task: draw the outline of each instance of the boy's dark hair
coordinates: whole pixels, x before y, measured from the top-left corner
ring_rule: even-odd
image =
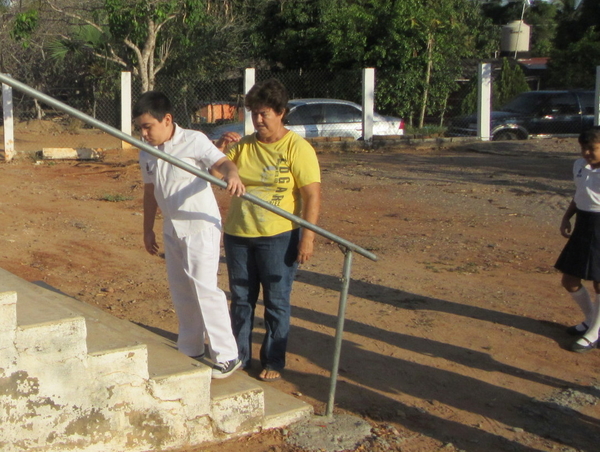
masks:
[[[578,139],[580,145],[588,145],[598,143],[600,143],[600,126],[595,126],[581,133]]]
[[[272,108],[277,114],[280,114],[287,111],[288,95],[286,88],[279,80],[272,78],[255,84],[246,95],[244,105],[249,110],[253,110],[262,107]]]
[[[147,91],[141,95],[133,107],[132,112],[133,119],[145,114],[149,114],[159,121],[159,122],[163,120],[166,114],[170,114],[173,115],[172,105],[169,99],[164,93],[156,91]]]

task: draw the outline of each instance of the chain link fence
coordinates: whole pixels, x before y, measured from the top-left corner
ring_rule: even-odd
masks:
[[[304,110],[296,113],[295,123],[289,127],[307,137],[323,134],[331,136],[348,136],[354,140],[362,135],[362,116],[360,104],[362,96],[362,70],[339,71],[334,73],[327,71],[270,71],[256,70],[256,82],[273,77],[279,79],[288,89],[290,98],[342,99],[356,104],[342,106],[350,110],[343,111],[337,106],[311,105],[310,111]],[[157,76],[154,89],[165,93],[173,101],[175,121],[183,127],[199,130],[211,136],[217,128],[229,124],[240,127],[244,117],[244,68],[230,71],[219,79],[201,80],[192,80],[176,77]],[[13,98],[15,121],[15,143],[17,151],[38,151],[44,148],[82,147],[101,148],[117,148],[121,146],[120,141],[90,127],[64,113],[56,111],[17,91],[13,91]],[[45,93],[62,101],[105,123],[117,128],[121,127],[121,95],[119,78],[102,83],[102,89],[93,87],[89,89],[56,87],[49,88]],[[134,77],[132,84],[132,103],[143,93],[140,81]],[[314,122],[314,130],[310,130],[305,121]]]
[[[279,79],[287,87],[291,99],[340,99],[358,104],[336,105],[321,102],[299,106],[288,117],[288,127],[306,137],[330,136],[356,139],[362,137],[362,70],[334,71],[276,71],[256,70],[257,83],[272,77]],[[593,124],[595,95],[592,90],[583,91],[575,88],[571,91],[531,91],[521,93],[503,106],[492,105],[491,139],[521,139],[538,136],[575,136]],[[200,130],[213,138],[227,129],[241,131],[244,114],[244,68],[231,70],[219,78],[192,80],[180,77],[157,76],[154,89],[165,93],[173,101],[175,121],[183,127]],[[38,151],[44,148],[120,148],[121,141],[90,127],[64,113],[56,111],[19,92],[13,91],[13,100],[15,120],[15,147],[17,152]],[[121,127],[121,96],[119,75],[108,80],[96,81],[80,87],[51,87],[44,92],[116,128]],[[445,111],[427,116],[427,123],[437,125],[439,135],[473,137],[476,133],[476,84],[463,80],[449,97]],[[395,135],[401,133],[401,123],[392,122],[391,128],[378,128],[378,121],[400,121],[399,118],[384,118],[375,116],[374,135]],[[143,93],[139,80],[134,77],[132,89],[132,103]],[[415,133],[413,129],[408,129],[408,136]]]

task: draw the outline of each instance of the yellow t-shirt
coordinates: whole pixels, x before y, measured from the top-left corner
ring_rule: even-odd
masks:
[[[278,142],[266,144],[258,141],[254,134],[244,137],[237,145],[227,152],[226,156],[237,165],[240,177],[246,188],[247,192],[294,215],[301,216],[302,204],[299,188],[320,181],[320,168],[314,148],[304,138],[289,130]],[[299,227],[297,224],[248,201],[233,196],[229,209],[224,229],[225,233],[236,236],[247,237],[273,236]]]

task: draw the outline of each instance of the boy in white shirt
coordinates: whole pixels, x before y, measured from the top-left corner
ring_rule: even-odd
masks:
[[[220,252],[221,220],[217,203],[210,185],[207,181],[141,150],[140,163],[144,184],[144,246],[151,255],[157,255],[159,249],[153,229],[157,211],[160,207],[164,220],[163,235],[168,277],[172,299],[179,322],[178,349],[189,356],[197,358],[204,356],[204,341],[208,339],[210,357],[215,363],[212,372],[213,378],[225,378],[233,373],[241,364],[235,339],[232,333],[230,318],[225,294],[217,285],[217,275]],[[245,193],[245,188],[240,180],[236,166],[201,132],[181,128],[174,123],[171,102],[162,92],[150,91],[140,96],[133,109],[134,121],[144,141],[162,151],[204,171],[215,170],[224,176],[229,194],[239,196]]]

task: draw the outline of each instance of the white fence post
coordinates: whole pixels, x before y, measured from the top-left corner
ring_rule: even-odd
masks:
[[[132,130],[132,101],[131,78],[131,72],[123,71],[121,74],[121,131],[131,136]],[[128,143],[121,140],[121,149],[127,149],[133,147]]]
[[[479,65],[478,80],[478,95],[477,136],[483,141],[490,141],[490,122],[491,116],[490,112],[491,108],[491,81],[492,65],[489,63],[482,63]]]
[[[255,68],[246,68],[245,72],[244,81],[244,94],[246,95],[255,83]],[[252,121],[251,113],[244,108],[244,135],[251,135],[254,131],[254,127]]]
[[[371,145],[373,140],[374,103],[375,95],[375,68],[363,68],[363,107],[362,105],[363,112],[362,122],[363,128],[363,139],[366,144]]]
[[[3,116],[4,138],[4,158],[7,162],[12,160],[15,155],[14,136],[14,115],[12,93],[12,88],[6,84],[2,84],[2,94]]]
[[[594,126],[600,126],[600,66],[597,66],[596,71],[596,79],[595,92],[594,115]]]

